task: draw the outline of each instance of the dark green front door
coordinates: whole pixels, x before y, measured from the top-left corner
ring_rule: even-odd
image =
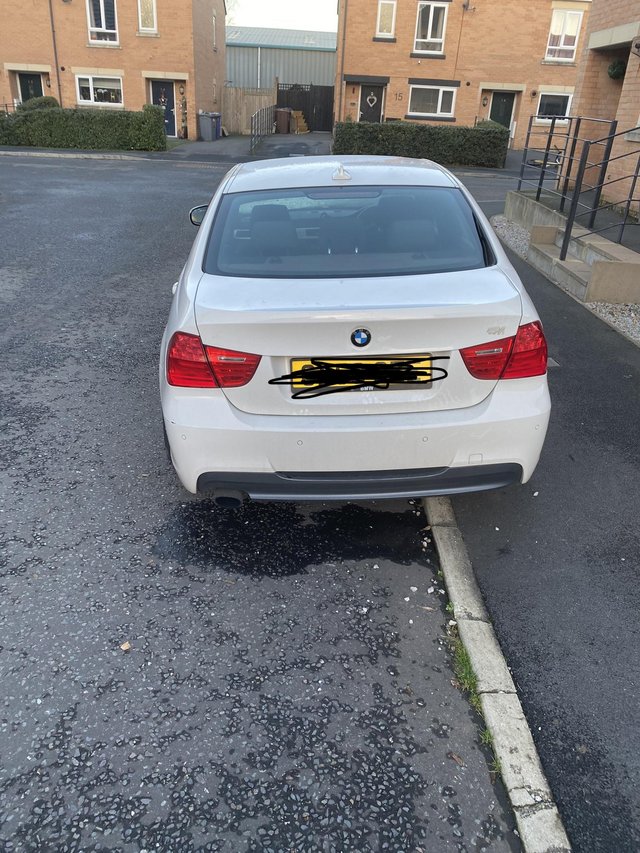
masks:
[[[510,129],[513,112],[513,109],[515,97],[515,93],[511,92],[494,92],[493,94],[490,115],[490,119]]]
[[[19,73],[18,77],[21,101],[24,102],[32,98],[43,96],[42,79],[40,74],[23,73]]]

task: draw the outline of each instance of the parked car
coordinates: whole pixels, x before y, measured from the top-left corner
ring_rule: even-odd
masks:
[[[222,504],[235,505],[247,498],[269,500],[338,500],[437,495],[483,490],[529,480],[538,461],[548,425],[547,345],[536,310],[481,210],[457,178],[433,162],[398,157],[330,156],[246,163],[232,168],[209,204],[191,210],[192,222],[201,225],[176,289],[161,348],[160,385],[165,428],[173,466],[188,492],[209,492]]]

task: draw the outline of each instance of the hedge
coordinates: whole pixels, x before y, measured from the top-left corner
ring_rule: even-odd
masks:
[[[7,115],[0,115],[0,144],[7,145],[49,148],[62,148],[124,150],[166,150],[166,137],[164,127],[164,113],[163,108],[146,104],[141,112],[84,108],[76,109],[63,109],[54,107],[20,111]]]
[[[59,104],[55,97],[51,96],[40,96],[31,98],[17,106],[17,111],[25,112],[40,109],[58,108]]]
[[[501,125],[489,121],[481,122],[476,127],[441,125],[426,125],[402,121],[382,123],[349,122],[335,124],[333,154],[355,154],[388,155],[430,159],[443,165],[459,165],[493,167],[503,168],[508,148],[509,130]]]

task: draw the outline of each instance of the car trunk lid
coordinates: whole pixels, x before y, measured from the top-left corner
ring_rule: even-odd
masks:
[[[515,335],[523,312],[518,290],[497,266],[477,270],[420,275],[339,279],[250,279],[202,274],[196,301],[196,323],[204,344],[263,356],[252,380],[242,387],[222,389],[231,405],[246,413],[273,415],[326,415],[385,414],[456,409],[478,404],[489,395],[497,381],[473,379],[459,354],[459,349]],[[384,388],[369,380],[347,383],[353,391],[335,383],[327,389],[291,383],[291,372],[312,360],[344,365],[347,358],[358,364],[414,360],[417,368],[425,366],[421,358],[432,357],[432,381],[393,382]],[[358,329],[370,333],[370,344],[357,348],[351,338]]]

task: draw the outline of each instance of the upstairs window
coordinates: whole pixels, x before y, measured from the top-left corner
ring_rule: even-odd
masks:
[[[418,9],[415,43],[415,52],[438,54],[444,53],[445,30],[448,5],[444,4],[425,2],[419,2]]]
[[[89,40],[92,42],[118,42],[116,11],[116,0],[87,0],[87,9],[89,29]]]
[[[393,38],[395,33],[396,4],[396,0],[379,0],[376,31],[376,37],[383,38]]]
[[[139,28],[141,32],[157,32],[156,9],[156,5],[155,0],[138,0]]]
[[[574,62],[582,17],[582,12],[572,11],[554,10],[553,12],[546,55],[547,60],[567,62]]]
[[[212,18],[212,27],[213,49],[217,51],[217,28],[216,15],[214,14]]]

